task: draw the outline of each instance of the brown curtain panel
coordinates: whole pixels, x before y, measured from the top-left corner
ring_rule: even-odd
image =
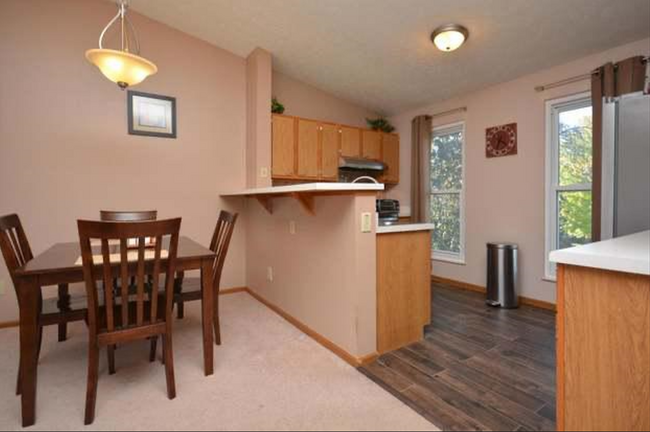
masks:
[[[424,115],[416,117],[412,120],[412,133],[411,137],[412,141],[411,184],[411,216],[414,223],[429,222],[430,218],[430,164],[432,129],[432,120],[431,116]]]
[[[602,155],[603,103],[615,97],[644,90],[646,69],[646,65],[642,56],[636,56],[614,64],[610,62],[596,69],[592,74],[591,87],[593,118],[593,167],[592,216],[592,241],[599,241],[601,237],[602,191]]]

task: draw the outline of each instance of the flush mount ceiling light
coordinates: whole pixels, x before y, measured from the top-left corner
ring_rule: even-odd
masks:
[[[97,66],[104,76],[117,84],[123,91],[126,87],[138,84],[158,71],[156,65],[150,61],[139,56],[140,48],[134,28],[126,15],[127,7],[127,0],[118,0],[118,13],[105,27],[99,37],[99,49],[89,49],[85,54],[88,61]],[[121,50],[107,49],[103,48],[103,39],[108,29],[119,20],[121,44]]]
[[[437,28],[431,35],[431,39],[438,49],[444,52],[450,52],[459,48],[467,39],[469,35],[467,28],[457,24],[449,24]]]

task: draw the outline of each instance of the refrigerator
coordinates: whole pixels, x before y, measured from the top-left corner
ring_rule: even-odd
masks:
[[[601,230],[603,239],[627,235],[650,229],[650,94],[636,93],[617,98],[615,101],[605,104],[603,115],[603,180],[602,223]]]

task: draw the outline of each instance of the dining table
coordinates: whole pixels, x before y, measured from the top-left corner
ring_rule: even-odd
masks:
[[[20,356],[22,427],[34,425],[36,417],[37,381],[39,333],[39,309],[42,297],[42,288],[48,286],[60,286],[68,284],[84,282],[83,268],[80,262],[81,253],[79,242],[55,243],[15,272],[20,316]],[[179,236],[175,272],[200,270],[201,276],[203,348],[204,356],[203,362],[205,376],[212,375],[214,370],[213,352],[214,348],[214,337],[213,332],[214,296],[212,278],[215,252],[187,237]],[[115,277],[119,274],[119,261],[113,267]],[[98,271],[100,278],[102,273]]]

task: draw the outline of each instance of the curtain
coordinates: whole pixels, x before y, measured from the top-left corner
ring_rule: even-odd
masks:
[[[431,116],[423,115],[414,118],[412,121],[412,131],[411,138],[412,142],[411,181],[411,216],[414,223],[430,222],[430,164],[431,146],[432,120]]]
[[[635,56],[614,64],[610,62],[598,68],[592,73],[591,88],[593,119],[593,168],[592,180],[593,184],[592,197],[592,241],[599,241],[601,237],[602,191],[602,155],[603,103],[611,101],[615,97],[644,90],[646,75],[646,65],[642,56]]]

